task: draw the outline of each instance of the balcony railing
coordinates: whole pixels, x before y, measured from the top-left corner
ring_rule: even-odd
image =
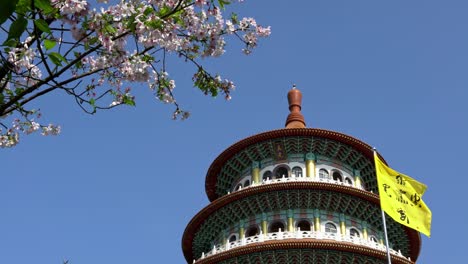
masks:
[[[340,242],[347,242],[362,246],[365,246],[374,249],[387,252],[386,246],[371,240],[360,238],[362,237],[347,235],[344,236],[337,233],[333,233],[314,231],[296,231],[290,232],[286,231],[282,233],[281,229],[279,232],[269,233],[265,235],[261,233],[257,235],[244,238],[224,244],[220,244],[213,246],[212,250],[206,253],[202,253],[201,259],[238,247],[255,243],[274,240],[295,239],[307,239],[328,240],[332,240]],[[390,253],[397,256],[404,257],[399,249],[398,251],[390,249]]]
[[[309,177],[300,176],[302,177],[295,177],[294,175],[290,177],[285,177],[274,179],[270,179],[268,178],[261,181],[260,183],[254,182],[250,185],[246,187],[240,187],[234,190],[234,192],[237,191],[247,188],[267,184],[281,183],[290,182],[321,182],[334,184],[344,186],[352,187],[358,189],[363,190],[365,189],[360,186],[356,186],[353,184],[345,182],[339,180]]]

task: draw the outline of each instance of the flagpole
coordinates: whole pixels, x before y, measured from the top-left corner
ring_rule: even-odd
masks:
[[[387,254],[388,264],[391,264],[391,259],[389,247],[389,244],[387,231],[386,222],[384,210],[383,210],[381,206],[382,221],[383,223],[384,234],[385,238],[385,242]],[[374,156],[376,155],[376,149],[375,147],[373,148]],[[381,195],[380,193],[379,195]]]
[[[385,214],[382,208],[381,207],[382,219],[384,232],[386,247],[387,254],[388,264],[391,264],[391,260],[389,246],[387,231],[386,225]]]

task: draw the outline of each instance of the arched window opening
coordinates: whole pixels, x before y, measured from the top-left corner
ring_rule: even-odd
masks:
[[[288,169],[285,167],[278,167],[276,170],[275,175],[275,179],[279,179],[285,177],[283,178],[288,178]]]
[[[270,179],[271,181],[272,177],[272,173],[271,171],[267,171],[263,173],[263,175],[262,179],[265,181],[268,179]]]
[[[240,182],[239,185],[238,183],[235,189],[235,190],[239,190],[242,189],[242,185]]]
[[[252,226],[248,228],[245,234],[246,237],[249,237],[259,235],[259,228],[256,226]]]
[[[311,225],[309,221],[305,220],[300,220],[297,224],[297,228],[301,231],[311,231]]]
[[[270,226],[268,232],[271,233],[279,232],[280,228],[283,232],[285,229],[285,228],[284,224],[280,221],[275,221],[277,222],[273,222]]]
[[[294,177],[302,177],[303,175],[303,173],[301,172],[303,172],[301,167],[295,166],[297,167],[293,167],[292,170],[292,174],[296,176]]]
[[[353,185],[353,181],[348,177],[346,177],[345,180],[346,183],[350,185]]]
[[[250,181],[248,180],[247,179],[244,183],[244,187],[246,187],[250,186]]]
[[[319,178],[322,179],[329,179],[329,174],[327,170],[325,169],[320,169],[319,172]]]
[[[337,233],[337,228],[335,224],[331,223],[326,223],[325,226],[325,232],[328,233]]]
[[[332,175],[333,179],[333,180],[337,181],[342,182],[343,180],[341,173],[338,171],[334,171]]]
[[[350,236],[353,237],[360,237],[360,234],[358,230],[354,228],[351,228],[350,231]]]
[[[370,238],[370,242],[371,241],[375,243],[378,243],[378,241],[376,237],[374,236],[370,236],[369,240]]]
[[[237,240],[237,236],[234,234],[229,237],[229,242],[233,242]]]

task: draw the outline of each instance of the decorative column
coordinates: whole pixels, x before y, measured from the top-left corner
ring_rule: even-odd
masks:
[[[341,234],[344,238],[346,235],[346,231],[345,218],[344,214],[341,213],[339,219],[340,217],[340,228]]]
[[[267,217],[265,213],[262,213],[262,220],[261,224],[262,230],[263,235],[266,237],[268,232],[268,226]]]
[[[252,165],[252,173],[251,171],[252,177],[252,183],[259,184],[261,183],[260,176],[259,171],[260,173],[260,163],[258,162],[253,162]]]
[[[315,209],[314,212],[314,231],[319,232],[321,231],[320,224],[320,211],[319,209]]]
[[[242,219],[239,223],[239,238],[242,242],[244,240],[245,236],[244,222]]]
[[[287,215],[287,231],[292,232],[294,231],[294,227],[293,222],[294,221],[293,216],[293,210],[289,209]]]
[[[368,227],[367,222],[364,221],[362,224],[363,232],[363,239],[366,240],[368,239],[368,229],[367,231]]]
[[[229,237],[228,237],[229,235],[225,230],[224,235],[224,247],[226,250],[229,249]]]
[[[305,158],[306,164],[306,177],[308,177],[314,179],[315,177],[315,165],[316,157],[314,153],[307,153]]]
[[[358,170],[354,170],[355,187],[360,188],[362,188],[361,181],[360,171]]]

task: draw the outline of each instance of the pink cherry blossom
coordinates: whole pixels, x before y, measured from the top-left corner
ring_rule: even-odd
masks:
[[[51,124],[43,125],[39,110],[26,109],[31,99],[54,90],[63,91],[75,97],[75,101],[85,112],[94,114],[97,110],[112,108],[123,104],[134,105],[134,97],[129,89],[122,87],[130,87],[136,83],[146,83],[158,101],[175,105],[173,117],[184,119],[189,117],[189,113],[181,109],[175,99],[176,83],[169,75],[166,62],[166,58],[171,56],[192,64],[196,72],[193,77],[194,85],[206,94],[216,95],[221,92],[226,100],[231,99],[231,92],[235,87],[233,82],[218,75],[212,75],[203,69],[202,58],[218,57],[223,55],[230,40],[241,40],[245,46],[242,51],[249,55],[258,44],[258,39],[270,36],[271,28],[260,26],[254,18],[224,17],[225,9],[221,9],[217,1],[199,0],[123,0],[117,1],[99,0],[93,5],[89,0],[51,0],[50,5],[58,12],[53,15],[40,13],[41,9],[30,10],[30,14],[43,18],[51,32],[44,32],[39,38],[34,33],[34,21],[28,21],[27,29],[21,36],[17,45],[3,47],[2,53],[9,64],[9,74],[0,77],[0,92],[6,102],[12,101],[7,107],[0,107],[0,147],[12,147],[18,143],[20,133],[29,134],[40,131],[42,135],[58,135],[61,130],[60,126]],[[15,97],[18,92],[24,97]],[[21,94],[27,88],[27,93]]]

